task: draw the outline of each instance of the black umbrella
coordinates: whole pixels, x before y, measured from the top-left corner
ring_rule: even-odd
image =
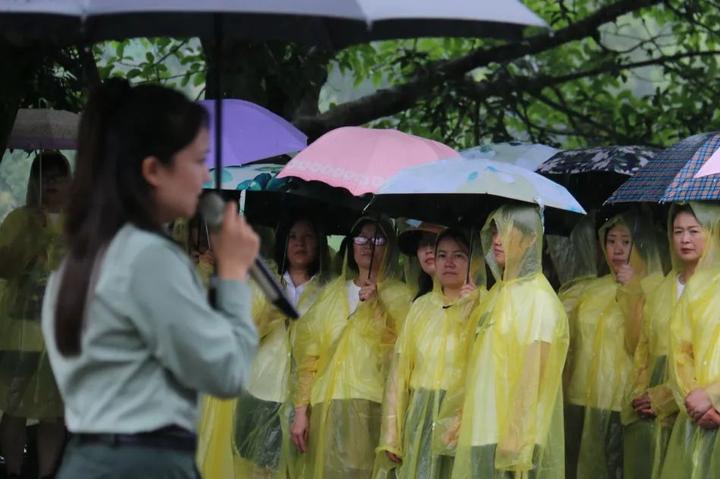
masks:
[[[569,189],[583,206],[588,210],[600,208],[605,200],[623,183],[651,161],[660,150],[643,146],[610,146],[565,150],[559,152],[543,163],[536,171]]]

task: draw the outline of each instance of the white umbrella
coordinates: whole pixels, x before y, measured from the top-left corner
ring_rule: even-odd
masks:
[[[224,35],[257,39],[295,40],[318,45],[337,46],[382,39],[431,36],[516,37],[526,25],[547,28],[547,24],[518,0],[446,0],[440,1],[412,0],[208,0],[201,2],[194,0],[0,0],[0,30],[10,35],[48,39],[53,37],[60,42],[83,40],[92,41],[140,36],[213,36],[220,13]]]
[[[68,111],[48,109],[19,109],[6,147],[14,150],[14,148],[27,150],[44,149],[75,149],[77,139],[79,120],[79,115]]]
[[[513,201],[536,204],[558,218],[585,213],[584,209],[564,187],[530,170],[508,163],[479,158],[475,159],[448,159],[403,169],[389,179],[380,187],[369,208],[386,212],[391,216],[413,216],[426,221],[444,224],[461,218],[466,221],[480,221],[493,209],[501,204]]]
[[[489,159],[495,161],[509,163],[534,171],[547,160],[560,151],[555,148],[542,144],[528,143],[516,141],[480,145],[459,152],[463,158],[470,159]]]

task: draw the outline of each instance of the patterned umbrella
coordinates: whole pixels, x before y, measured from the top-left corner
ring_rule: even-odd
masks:
[[[650,147],[640,146],[611,146],[609,147],[599,147],[565,150],[559,152],[543,163],[536,171],[541,174],[548,175],[576,174],[594,172],[610,172],[628,176],[633,175],[655,157],[659,150]]]
[[[648,165],[627,181],[608,199],[606,203],[639,202],[678,202],[694,200],[720,200],[720,178],[717,176],[693,177],[720,146],[720,131],[695,135],[685,139],[658,154]]]
[[[287,181],[276,179],[275,178],[284,165],[271,163],[261,163],[252,165],[236,166],[230,166],[222,168],[221,176],[222,174],[221,189],[227,191],[240,191],[244,190],[255,191],[268,190],[273,191],[283,188]],[[214,188],[214,179],[203,185],[204,189],[210,189]],[[210,169],[210,176],[214,178],[214,169]]]
[[[641,168],[649,163],[659,150],[643,146],[610,146],[578,149],[561,151],[540,166],[537,171],[541,174],[563,185],[571,191],[582,205],[587,209],[599,209],[611,193]]]
[[[387,213],[391,216],[415,217],[422,220],[443,224],[459,221],[480,222],[489,211],[501,204],[514,201],[535,204],[548,208],[546,214],[557,210],[573,214],[585,214],[583,208],[564,187],[532,171],[512,164],[478,158],[474,160],[460,159],[448,159],[403,169],[384,183],[374,198],[370,207]]]
[[[358,127],[341,127],[326,133],[316,140],[292,159],[280,173],[278,178],[295,177],[308,181],[319,181],[331,186],[346,189],[355,196],[376,192],[383,182],[404,168],[452,157],[458,157],[458,153],[450,147],[435,141],[391,129],[378,129]]]

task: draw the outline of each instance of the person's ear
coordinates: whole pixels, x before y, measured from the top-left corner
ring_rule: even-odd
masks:
[[[164,172],[164,166],[160,162],[156,156],[148,156],[142,161],[141,168],[142,175],[146,182],[155,188],[160,184],[162,176]]]

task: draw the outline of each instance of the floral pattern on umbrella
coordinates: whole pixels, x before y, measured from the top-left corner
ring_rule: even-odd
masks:
[[[537,172],[548,175],[573,174],[596,172],[610,172],[628,176],[632,176],[651,161],[660,150],[643,146],[611,146],[609,147],[599,147],[565,150],[557,153],[538,168]]]

